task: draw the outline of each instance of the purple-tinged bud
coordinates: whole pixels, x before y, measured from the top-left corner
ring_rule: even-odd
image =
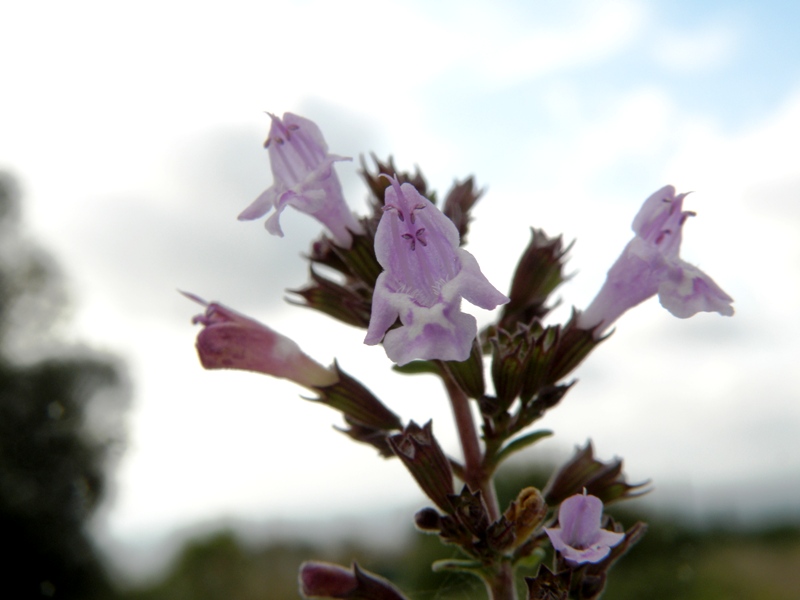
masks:
[[[268,150],[274,183],[238,216],[240,220],[252,220],[262,217],[273,209],[274,213],[266,221],[266,228],[273,235],[283,236],[279,221],[280,214],[287,205],[312,216],[326,226],[341,247],[351,246],[352,233],[362,233],[362,227],[350,211],[344,199],[340,182],[333,168],[334,162],[351,159],[330,154],[326,143],[317,125],[309,120],[290,113],[285,113],[282,119],[270,113],[272,123],[265,146]]]
[[[534,319],[541,319],[553,308],[545,306],[550,295],[555,289],[567,279],[563,272],[567,254],[572,244],[565,247],[561,236],[554,238],[548,237],[543,230],[531,228],[531,241],[521,256],[514,273],[510,293],[510,302],[503,307],[498,327],[514,332],[517,323],[528,324]]]
[[[359,600],[407,600],[400,592],[385,579],[374,574],[363,570],[355,563],[350,570],[335,564],[309,561],[301,564],[299,576],[300,591],[304,598],[325,598]]]
[[[311,268],[310,273],[312,283],[301,289],[289,291],[302,298],[302,302],[290,298],[290,302],[295,303],[312,308],[350,325],[366,328],[370,319],[370,304],[369,299],[362,289],[354,289],[321,275]]]
[[[383,205],[386,189],[391,185],[389,177],[393,177],[401,183],[410,183],[421,194],[429,198],[436,205],[435,194],[427,189],[427,182],[417,166],[414,173],[399,171],[395,166],[393,157],[389,157],[387,161],[382,161],[372,152],[370,156],[375,165],[371,172],[362,154],[360,174],[369,188],[374,198],[372,203],[376,220],[380,219],[383,213]]]
[[[203,330],[198,334],[196,345],[199,357],[205,369],[233,369],[257,372],[280,378],[285,378],[309,388],[330,386],[338,381],[337,372],[324,367],[307,356],[294,341],[278,333],[262,324],[218,303],[209,303],[192,294],[184,293],[190,299],[207,307],[205,313],[194,317],[192,322],[204,325]]]
[[[453,186],[448,192],[443,205],[442,211],[455,225],[459,233],[461,246],[465,244],[470,222],[472,219],[470,212],[474,206],[483,194],[483,190],[476,189],[473,177],[470,176],[462,182],[454,182]]]
[[[589,493],[600,498],[606,504],[622,498],[633,497],[647,492],[647,490],[634,491],[645,486],[648,482],[632,485],[627,483],[622,470],[623,464],[621,459],[616,459],[608,463],[604,463],[594,458],[592,442],[588,442],[584,448],[577,448],[574,457],[553,474],[544,489],[543,494],[548,504],[557,505],[569,496],[579,493],[584,489]]]
[[[603,503],[598,497],[587,495],[584,490],[584,494],[578,494],[564,500],[560,506],[558,519],[559,527],[544,529],[554,547],[564,558],[570,564],[599,563],[610,553],[611,549],[623,540],[625,534],[601,529]]]
[[[680,259],[679,253],[683,226],[687,218],[696,213],[681,210],[685,194],[676,195],[674,186],[665,186],[647,199],[633,221],[632,228],[636,235],[628,244],[609,271],[605,282],[598,294],[586,310],[579,316],[578,327],[593,331],[598,338],[627,310],[657,294],[662,305],[678,318],[687,318],[701,311],[716,312],[726,316],[733,315],[732,299],[707,275],[696,267]]]
[[[355,423],[375,429],[389,431],[402,429],[402,423],[397,415],[390,410],[361,383],[340,369],[336,362],[333,369],[336,374],[336,380],[333,384],[326,386],[316,386],[315,390],[320,396],[315,400],[327,405],[343,413],[351,423]]]
[[[317,562],[306,562],[301,565],[300,574],[301,593],[306,597],[342,598],[353,592],[357,586],[357,582],[351,570],[334,564]]]
[[[375,236],[375,250],[378,261],[384,270],[378,278],[374,292],[371,316],[365,343],[373,346],[382,340],[388,357],[400,366],[416,359],[428,360],[463,361],[469,357],[477,331],[477,323],[473,317],[462,312],[460,306],[462,298],[485,309],[491,309],[508,301],[507,297],[492,286],[482,273],[474,257],[460,247],[458,231],[453,223],[411,185],[389,177],[391,185],[386,191],[384,210]],[[398,318],[403,326],[390,330]]]
[[[448,513],[452,511],[449,498],[454,492],[452,472],[449,461],[433,435],[432,430],[432,422],[428,421],[421,429],[415,422],[411,421],[402,433],[389,437],[388,441],[395,453],[405,465],[426,495],[440,508]]]
[[[439,532],[441,529],[441,516],[438,511],[430,507],[426,507],[417,512],[414,517],[415,526],[421,531],[430,532]]]

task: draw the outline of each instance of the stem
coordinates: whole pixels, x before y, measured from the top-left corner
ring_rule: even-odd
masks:
[[[445,373],[442,377],[449,396],[464,456],[465,467],[464,478],[466,484],[473,490],[480,490],[486,506],[488,515],[492,523],[500,518],[498,501],[493,479],[483,467],[483,454],[468,398],[453,380]],[[496,568],[492,578],[486,584],[491,600],[517,600],[513,568],[510,562],[502,561]]]
[[[515,586],[514,574],[512,566],[509,562],[504,561],[500,566],[499,570],[491,582],[487,582],[487,587],[491,600],[517,600],[517,596]]]
[[[465,482],[473,491],[480,490],[487,507],[488,516],[493,522],[500,518],[497,498],[492,479],[487,478],[482,465],[483,459],[483,454],[469,402],[467,397],[458,386],[447,374],[443,378],[451,403],[464,457],[465,467]]]

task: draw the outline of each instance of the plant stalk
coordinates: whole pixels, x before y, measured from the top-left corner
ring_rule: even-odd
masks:
[[[490,520],[495,523],[500,517],[499,505],[493,478],[483,467],[483,453],[468,398],[453,380],[447,375],[442,376],[449,396],[464,457],[464,481],[472,491],[480,490]],[[491,600],[517,600],[513,568],[509,562],[504,561],[498,565],[491,578],[486,583]]]

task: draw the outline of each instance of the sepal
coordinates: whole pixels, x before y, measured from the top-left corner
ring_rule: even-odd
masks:
[[[544,489],[543,494],[547,503],[554,506],[559,504],[568,497],[581,493],[585,489],[587,493],[597,497],[605,504],[621,499],[642,495],[650,490],[640,490],[650,482],[632,485],[627,483],[622,472],[623,460],[616,459],[608,463],[604,463],[594,458],[592,442],[588,441],[584,448],[577,448],[573,458],[552,475]]]
[[[398,430],[402,428],[402,423],[399,417],[390,410],[379,400],[362,384],[339,368],[338,363],[334,362],[334,369],[338,377],[338,381],[332,385],[314,388],[320,397],[311,400],[325,404],[343,413],[347,419],[361,425],[372,428],[385,431]]]
[[[466,238],[472,218],[470,212],[474,206],[483,194],[483,190],[476,189],[473,177],[471,176],[462,182],[454,182],[453,187],[449,190],[445,199],[442,211],[447,217],[451,219],[458,230],[460,237],[460,245],[466,244]]]
[[[568,278],[563,273],[567,253],[573,244],[564,247],[562,236],[550,239],[542,230],[531,228],[531,242],[523,253],[515,270],[509,295],[511,301],[503,307],[499,324],[505,330],[514,330],[517,323],[530,323],[533,319],[541,320],[553,307],[545,307],[549,295]]]
[[[482,398],[485,392],[485,385],[483,369],[483,357],[479,342],[478,343],[477,339],[473,341],[471,352],[466,361],[441,361],[442,367],[464,393],[469,397],[477,399]]]
[[[525,577],[528,588],[528,600],[567,600],[569,597],[569,592],[571,584],[571,571],[563,571],[554,573],[543,564],[535,577]]]
[[[369,325],[371,302],[371,292],[358,286],[343,285],[319,274],[312,267],[309,272],[313,283],[301,289],[288,291],[300,297],[304,301],[300,301],[289,298],[289,302],[317,310],[345,323],[358,327],[365,328]]]
[[[465,484],[460,494],[453,494],[449,496],[450,503],[453,509],[453,516],[474,536],[479,539],[485,538],[487,529],[490,523],[487,510],[480,491],[471,492]]]
[[[334,428],[356,441],[370,445],[376,448],[381,456],[385,458],[396,456],[389,445],[387,439],[388,433],[386,430],[370,427],[359,423],[345,416],[347,427],[342,427],[334,426]]]
[[[373,170],[368,167],[363,156],[360,157],[361,167],[359,172],[373,195],[372,203],[375,222],[382,216],[386,189],[391,185],[384,176],[395,177],[399,183],[410,183],[424,196],[426,196],[435,206],[436,202],[435,192],[428,189],[426,180],[418,168],[412,173],[404,171],[398,171],[391,156],[384,162],[379,159],[373,152],[370,156],[375,165]]]
[[[389,437],[388,442],[393,451],[408,469],[423,491],[438,507],[446,512],[453,512],[449,497],[454,494],[453,481],[453,476],[449,461],[433,435],[432,430],[432,421],[428,421],[421,429],[415,422],[411,421],[401,433]]]
[[[611,567],[631,548],[642,539],[647,530],[647,523],[638,522],[624,532],[625,537],[620,544],[611,549],[610,553],[602,562],[595,564],[589,564],[584,566],[579,580],[579,584],[573,592],[575,598],[582,600],[596,600],[600,598],[607,582],[607,574]],[[624,529],[619,523],[609,520],[609,525],[614,531],[622,533]]]
[[[362,219],[363,233],[353,235],[351,247],[341,247],[325,236],[323,236],[312,244],[311,251],[307,258],[313,263],[324,265],[341,273],[347,278],[349,282],[358,281],[370,290],[374,288],[375,282],[382,269],[375,256],[374,245],[375,227],[371,225],[368,219]]]

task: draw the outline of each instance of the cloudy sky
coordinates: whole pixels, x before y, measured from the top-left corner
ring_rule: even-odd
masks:
[[[301,254],[321,228],[307,216],[285,212],[283,240],[269,236],[258,222],[238,223],[235,216],[272,182],[263,143],[269,124],[264,112],[295,112],[317,121],[335,154],[394,156],[402,169],[419,164],[434,188],[444,191],[456,177],[473,174],[486,190],[468,246],[493,284],[505,289],[532,225],[576,241],[569,266],[577,276],[560,290],[563,304],[554,321],[589,303],[630,234],[630,223],[644,198],[667,182],[691,192],[685,207],[698,213],[685,227],[683,257],[709,273],[735,300],[735,318],[705,314],[678,321],[652,300],[619,320],[615,334],[579,371],[580,384],[542,424],[557,433],[531,459],[565,451],[591,437],[601,458],[623,456],[632,480],[654,479],[657,495],[694,507],[768,512],[793,506],[800,483],[800,375],[794,365],[800,355],[800,147],[800,5],[794,2],[561,1],[451,2],[310,1],[282,2],[77,2],[14,3],[0,9],[5,31],[0,41],[3,92],[0,116],[0,166],[21,181],[27,231],[55,254],[67,278],[75,318],[63,335],[123,356],[134,388],[127,445],[101,529],[108,538],[128,544],[201,521],[225,517],[251,519],[338,518],[368,509],[419,504],[419,495],[397,461],[386,462],[332,430],[337,414],[301,400],[298,387],[251,374],[202,371],[194,353],[193,307],[176,289],[223,301],[290,336],[320,362],[339,361],[405,418],[433,422],[448,451],[459,453],[447,405],[433,379],[404,380],[401,388],[381,348],[362,346],[363,332],[284,303],[285,291],[307,282]],[[337,167],[354,210],[363,210],[366,191],[356,175],[357,160]],[[492,316],[474,309],[484,324]]]

